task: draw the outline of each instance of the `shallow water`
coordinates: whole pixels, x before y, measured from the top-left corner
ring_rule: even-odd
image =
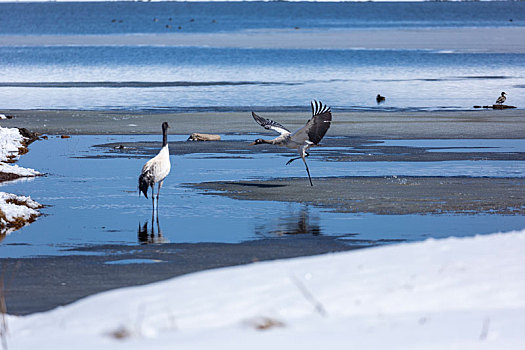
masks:
[[[183,184],[205,181],[258,179],[278,176],[291,177],[305,177],[302,164],[284,165],[287,154],[262,153],[246,154],[192,154],[171,156],[172,172],[165,182],[161,194],[158,224],[152,217],[151,202],[137,195],[137,177],[146,158],[134,155],[107,158],[107,149],[91,146],[111,142],[158,141],[158,136],[104,136],[90,135],[63,139],[56,137],[31,144],[31,151],[20,160],[19,165],[34,168],[49,175],[30,180],[7,183],[0,186],[0,190],[27,195],[48,206],[36,222],[4,238],[0,243],[0,257],[15,257],[46,255],[79,254],[68,249],[103,244],[135,245],[148,243],[225,242],[233,243],[255,239],[297,234],[338,236],[350,244],[371,244],[419,240],[431,237],[464,236],[520,229],[525,225],[523,216],[479,215],[384,215],[335,213],[304,204],[260,201],[239,201],[220,196],[204,195]],[[397,162],[325,162],[318,158],[313,150],[309,163],[313,176],[351,176],[358,175],[381,176],[408,175],[494,176],[525,177],[525,162],[513,161]],[[223,135],[225,139],[252,140],[254,135]],[[493,147],[513,147],[513,141],[502,140],[494,142]],[[170,141],[184,140],[185,136],[170,136]]]
[[[525,102],[521,93],[525,68],[525,54],[461,53],[419,50],[384,50],[240,49],[193,47],[154,47],[132,46],[104,47],[95,46],[51,47],[5,47],[0,44],[0,105],[5,109],[96,109],[182,111],[225,110],[229,111],[262,110],[307,110],[310,99],[320,99],[335,109],[349,111],[363,110],[384,111],[471,110],[474,105],[486,105],[494,103],[501,91],[507,91],[509,104],[521,107]],[[387,97],[386,101],[378,106],[375,99],[378,92]]]

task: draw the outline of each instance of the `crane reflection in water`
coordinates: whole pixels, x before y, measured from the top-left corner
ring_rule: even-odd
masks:
[[[299,211],[293,210],[273,221],[269,221],[263,225],[258,225],[255,230],[257,235],[262,236],[269,236],[267,235],[275,236],[298,235],[310,235],[317,236],[322,234],[322,230],[319,223],[320,219],[318,215],[311,215],[308,205],[303,205]]]
[[[152,211],[151,226],[148,230],[148,220],[142,225],[139,221],[138,230],[138,239],[139,243],[143,244],[164,243],[169,243],[169,241],[162,235],[162,231],[160,227],[159,219],[159,215],[154,215],[154,211]],[[155,234],[155,225],[157,232]]]

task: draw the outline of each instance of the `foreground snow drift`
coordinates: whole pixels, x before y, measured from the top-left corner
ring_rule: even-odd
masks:
[[[106,292],[49,312],[22,317],[8,316],[9,346],[14,349],[50,348],[55,349],[208,349],[212,348],[251,349],[291,348],[296,349],[454,349],[525,349],[525,307],[525,231],[460,239],[435,240],[318,256],[260,263],[197,273],[149,285]]]

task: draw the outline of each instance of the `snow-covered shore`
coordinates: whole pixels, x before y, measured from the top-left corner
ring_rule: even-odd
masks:
[[[21,317],[8,316],[8,347],[15,349],[51,348],[56,349],[171,349],[175,348],[192,349],[226,348],[233,349],[265,349],[272,348],[317,349],[321,347],[329,349],[525,349],[525,257],[525,230],[467,238],[435,240],[286,260],[267,262],[201,272],[149,285],[106,292],[48,312]]]
[[[25,149],[27,140],[20,132],[19,128],[5,128],[0,126],[0,172],[17,175],[21,177],[37,176],[41,174],[33,169],[20,167],[16,165],[5,163],[16,161],[19,157],[22,150]]]
[[[20,132],[19,128],[8,128],[0,127],[0,179],[15,179],[21,177],[32,177],[41,175],[38,171],[28,168],[24,168],[14,164],[6,163],[16,161],[26,148],[27,140]],[[3,192],[0,192],[0,235],[5,235],[23,226],[27,223],[34,221],[35,218],[40,215],[37,209],[43,207],[29,197],[15,195]]]

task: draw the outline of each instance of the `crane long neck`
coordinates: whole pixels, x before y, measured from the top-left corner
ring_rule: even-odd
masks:
[[[165,129],[163,129],[163,143],[162,145],[163,147],[167,145],[168,144],[167,137],[167,130]]]

